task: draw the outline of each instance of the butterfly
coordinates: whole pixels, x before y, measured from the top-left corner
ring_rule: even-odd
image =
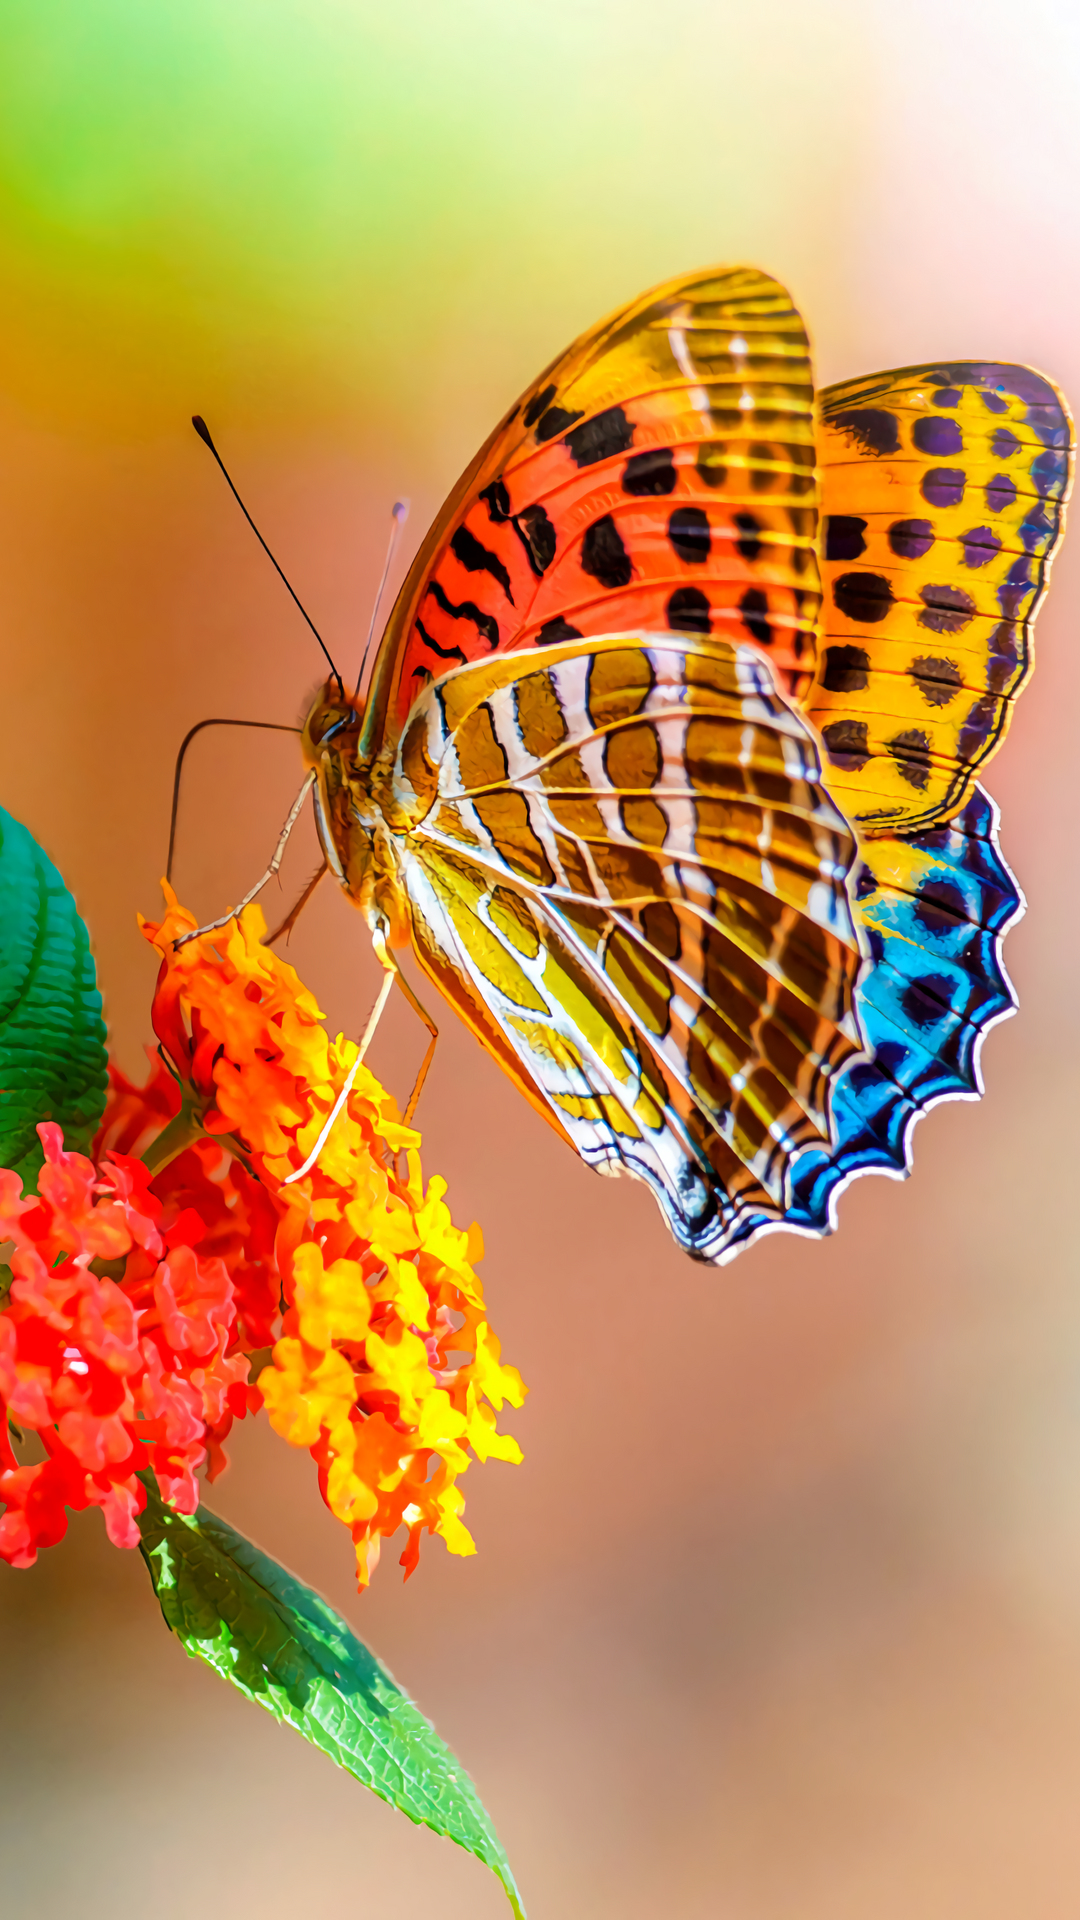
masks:
[[[913,1123],[937,1099],[978,1096],[980,1038],[1014,1004],[1000,940],[1023,902],[997,847],[997,812],[977,783],[1031,671],[1031,630],[1062,529],[1074,451],[1070,415],[1056,387],[1028,368],[971,362],[916,366],[814,391],[807,332],[784,287],[753,268],[683,275],[628,304],[573,343],[511,408],[457,484],[421,546],[388,621],[365,695],[328,680],[305,719],[303,742],[325,861],[367,920],[391,985],[394,949],[409,944],[420,967],[538,1112],[589,1166],[645,1180],[680,1245],[696,1259],[721,1263],[766,1230],[829,1231],[842,1185],[868,1169],[907,1172]]]

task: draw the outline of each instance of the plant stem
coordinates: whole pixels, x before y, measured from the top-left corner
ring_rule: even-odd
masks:
[[[160,1135],[151,1143],[142,1156],[145,1165],[155,1174],[159,1172],[203,1134],[202,1117],[198,1109],[185,1099],[182,1109],[168,1124]]]

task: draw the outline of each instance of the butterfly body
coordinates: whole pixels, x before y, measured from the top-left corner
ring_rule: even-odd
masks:
[[[913,1122],[936,1099],[977,1095],[981,1035],[1012,1003],[999,942],[1021,899],[996,846],[996,816],[973,778],[1000,739],[1030,664],[1030,628],[1060,531],[1073,445],[1067,409],[1042,375],[980,363],[909,369],[830,389],[817,416],[805,330],[784,289],[753,269],[688,276],[644,296],[576,342],[513,407],[456,487],[416,558],[388,625],[364,700],[327,684],[303,731],[326,860],[381,942],[410,945],[420,966],[534,1106],[590,1166],[646,1180],[680,1244],[696,1257],[719,1262],[768,1229],[827,1232],[840,1188],[860,1170],[907,1171]],[[967,472],[942,466],[950,447]]]

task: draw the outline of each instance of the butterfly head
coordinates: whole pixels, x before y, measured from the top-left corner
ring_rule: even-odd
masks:
[[[337,679],[331,678],[317,689],[308,706],[302,722],[301,743],[305,760],[309,766],[318,766],[330,744],[339,752],[359,730],[363,712],[362,703],[358,697],[351,700],[343,694]]]

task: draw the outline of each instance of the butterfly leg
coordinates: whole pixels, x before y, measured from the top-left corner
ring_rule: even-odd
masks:
[[[397,975],[398,985],[409,1004],[425,1025],[431,1037],[428,1047],[418,1073],[403,1116],[403,1124],[407,1126],[411,1124],[434,1054],[440,1032],[435,1023],[406,981],[399,969]]]
[[[323,878],[329,870],[328,863],[324,857],[316,872],[309,881],[285,918],[274,931],[267,936],[263,943],[266,947],[272,947],[283,935],[288,936],[297,919]]]
[[[310,1153],[301,1167],[288,1175],[282,1184],[291,1184],[306,1176],[315,1165],[339,1115],[346,1104],[358,1071],[379,1023],[395,978],[401,979],[396,963],[386,947],[381,935],[377,934],[372,937],[376,953],[385,970],[383,982],[359,1044],[357,1054],[350,1068],[344,1084]]]
[[[195,938],[220,928],[239,916],[245,907],[252,902],[279,869],[288,839],[316,777],[315,770],[310,770],[305,779],[283,827],[274,855],[264,874],[235,907],[224,915],[181,936],[174,944],[178,948]]]

